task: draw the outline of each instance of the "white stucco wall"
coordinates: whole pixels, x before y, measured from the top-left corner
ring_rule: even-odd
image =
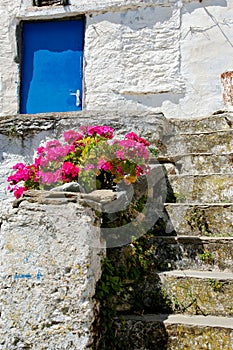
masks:
[[[233,2],[229,0],[203,0],[202,2],[185,0],[150,0],[146,1],[134,0],[70,0],[70,6],[32,7],[32,0],[17,0],[10,4],[4,0],[0,0],[0,13],[1,17],[0,28],[1,75],[0,84],[0,115],[16,114],[18,110],[19,90],[20,81],[19,72],[19,65],[14,60],[16,53],[16,41],[15,30],[16,26],[21,20],[59,18],[82,14],[86,15],[85,47],[84,52],[84,95],[83,108],[90,110],[109,110],[116,109],[161,111],[169,118],[197,117],[212,113],[217,110],[230,107],[223,104],[221,74],[233,70]]]

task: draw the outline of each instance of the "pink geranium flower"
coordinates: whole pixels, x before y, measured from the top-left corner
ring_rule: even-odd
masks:
[[[125,136],[125,139],[129,139],[134,140],[145,145],[146,146],[150,146],[150,143],[143,138],[139,137],[136,133],[132,132],[129,133],[128,132]]]
[[[20,198],[27,189],[26,187],[22,186],[23,187],[18,187],[18,188],[14,190],[14,195],[18,200]]]
[[[70,178],[73,179],[77,177],[80,171],[80,168],[75,166],[73,163],[69,162],[65,162],[62,167],[62,179],[67,182]]]
[[[111,163],[107,161],[103,160],[105,159],[100,159],[98,163],[98,169],[101,169],[105,171],[109,171],[113,169],[111,168],[113,168]]]
[[[86,171],[94,169],[96,167],[92,164],[87,164],[85,167],[85,169]]]
[[[111,139],[113,136],[113,128],[112,128],[108,126],[92,126],[87,128],[87,133],[89,136],[93,136],[93,135],[97,134],[101,136],[106,138],[107,139]]]
[[[82,134],[77,132],[73,130],[69,130],[69,131],[64,132],[63,136],[65,141],[66,142],[70,144],[74,142],[75,141],[81,140],[83,137],[83,135]]]

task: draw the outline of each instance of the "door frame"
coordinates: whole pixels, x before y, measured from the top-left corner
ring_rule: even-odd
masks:
[[[55,22],[59,22],[73,20],[83,20],[83,51],[82,74],[82,99],[81,112],[83,109],[85,96],[84,95],[84,61],[85,63],[84,56],[85,41],[86,21],[86,15],[76,15],[72,16],[60,17],[56,18],[46,17],[34,20],[30,18],[31,19],[22,19],[19,23],[16,28],[17,50],[17,54],[15,58],[15,62],[19,64],[19,77],[18,100],[18,112],[20,115],[22,108],[22,92],[23,66],[23,56],[24,42],[23,38],[24,26],[25,23],[34,23]],[[67,113],[65,112],[45,112],[49,114],[52,113]]]

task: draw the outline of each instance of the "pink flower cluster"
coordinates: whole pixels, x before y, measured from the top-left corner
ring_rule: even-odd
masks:
[[[150,146],[150,143],[146,140],[144,138],[140,137],[135,133],[133,132],[129,132],[131,133],[127,133],[124,138],[127,139],[133,140],[137,142],[141,143],[146,146]]]
[[[73,130],[69,130],[69,131],[64,132],[63,136],[66,143],[71,144],[76,141],[80,140],[84,137],[83,136],[82,134],[77,132]]]
[[[138,159],[136,158],[140,158],[147,161],[148,157],[148,150],[146,146],[142,143],[132,139],[126,139],[122,140],[118,140],[114,142],[120,146],[120,150],[116,150],[116,156],[122,159],[131,159],[132,161]]]
[[[37,160],[38,161],[40,166],[44,167],[48,166],[51,162],[63,162],[64,157],[70,153],[71,152],[75,150],[75,148],[73,144],[64,145],[64,146],[57,140],[51,140],[53,141],[48,141],[45,147],[40,147],[37,149],[37,153],[39,157]]]
[[[13,175],[9,176],[7,180],[10,184],[8,187],[8,190],[13,191],[16,198],[20,198],[22,196],[23,192],[27,190],[29,188],[26,186],[19,186],[18,184],[23,181],[25,183],[26,183],[31,180],[32,178],[34,183],[37,183],[39,181],[38,174],[38,168],[36,164],[35,163],[31,165],[27,165],[23,163],[18,163],[12,167],[17,172]]]
[[[37,156],[33,164],[29,165],[22,163],[17,163],[12,169],[16,172],[7,179],[9,183],[8,189],[13,192],[16,198],[20,198],[27,189],[46,189],[67,182],[79,180],[80,172],[82,176],[89,176],[91,172],[97,176],[102,172],[110,173],[117,182],[126,177],[132,181],[137,177],[149,170],[145,163],[148,158],[148,150],[149,142],[139,136],[133,132],[126,134],[123,140],[112,140],[114,129],[109,126],[82,126],[79,133],[71,129],[63,133],[65,144],[63,144],[58,140],[52,140],[47,142],[45,146],[42,146],[37,149]]]
[[[97,134],[107,139],[112,139],[113,137],[113,135],[114,129],[108,126],[84,126],[80,128],[80,129],[83,133],[89,136],[94,136]]]

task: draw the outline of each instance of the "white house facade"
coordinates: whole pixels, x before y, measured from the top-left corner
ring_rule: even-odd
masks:
[[[53,111],[45,106],[37,110],[26,108],[33,86],[36,94],[36,106],[47,98],[49,104],[55,95],[60,101],[63,97],[58,97],[58,91],[63,89],[70,104],[76,109],[104,111],[109,110],[146,111],[163,112],[167,118],[188,118],[202,116],[221,110],[231,108],[233,101],[232,73],[233,69],[233,4],[231,0],[144,0],[72,0],[66,1],[54,0],[17,0],[9,2],[0,0],[0,39],[1,51],[0,64],[1,68],[0,85],[0,115],[5,116],[19,113],[28,114]],[[62,65],[58,65],[56,69],[53,63],[44,72],[45,60],[41,62],[42,68],[36,68],[40,58],[40,48],[36,48],[33,54],[30,54],[31,64],[26,57],[25,50],[29,42],[38,42],[37,36],[26,38],[26,30],[30,33],[37,32],[36,25],[40,23],[38,31],[43,24],[51,22],[67,23],[72,20],[83,22],[81,31],[74,26],[69,29],[66,36],[68,44],[71,37],[79,37],[82,52],[75,55],[73,47],[66,49],[73,53],[65,65],[70,68],[64,75]],[[78,86],[68,87],[59,86],[65,74],[72,76],[73,81],[79,80]],[[43,52],[48,51],[51,61],[55,52],[60,52],[55,61],[63,62],[63,48],[58,49],[46,47]],[[63,28],[61,23],[61,32],[55,27],[58,42]],[[24,72],[31,69],[26,84]],[[33,81],[36,77],[40,80],[44,73],[44,82]],[[66,107],[57,107],[59,112],[66,111]],[[49,71],[53,77],[50,85],[49,81]],[[49,26],[45,31],[50,32]],[[49,40],[54,41],[52,36]]]

